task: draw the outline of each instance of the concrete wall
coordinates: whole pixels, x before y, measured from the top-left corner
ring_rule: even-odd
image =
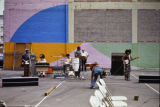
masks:
[[[95,9],[97,10],[75,10],[75,23],[74,35],[75,41],[125,41],[131,41],[132,36],[131,38],[132,33],[131,10],[101,10]]]
[[[132,10],[98,10],[100,9],[92,10],[74,10],[74,20],[72,20],[74,23],[74,35],[73,36],[75,41],[97,41],[100,43],[67,43],[68,25],[68,11],[67,7],[68,5],[67,0],[5,0],[5,24],[4,28],[5,42],[5,68],[12,69],[16,58],[16,54],[19,54],[19,51],[15,51],[16,43],[32,43],[32,52],[39,56],[39,54],[44,53],[48,62],[52,65],[56,64],[60,61],[63,54],[69,53],[73,56],[77,46],[81,45],[90,55],[88,61],[92,63],[92,62],[97,61],[101,63],[105,67],[110,68],[111,64],[111,60],[110,55],[114,52],[124,52],[124,50],[129,48],[133,50],[133,56],[138,56],[142,57],[140,60],[132,63],[133,67],[150,68],[159,68],[159,55],[159,43],[146,43],[142,44],[136,43],[123,43],[123,41],[131,42],[132,36]],[[142,26],[140,32],[140,36],[144,34],[147,29],[155,28],[154,33],[150,33],[153,30],[147,30],[153,37],[156,31],[158,33],[158,28],[153,27],[152,22],[157,26],[160,26],[156,24],[159,17],[156,12],[151,12],[153,17],[154,21],[149,22],[147,21],[143,22],[143,18],[140,13],[139,17],[138,17],[142,24],[146,24],[146,30],[144,31]],[[107,43],[103,41],[122,41],[117,43]],[[146,17],[151,13],[148,12],[141,13]],[[153,40],[155,40],[158,36],[156,35]],[[149,39],[143,38],[139,38],[147,40]],[[145,35],[147,38],[150,37]],[[25,47],[21,50],[23,51]]]
[[[0,44],[3,44],[3,15],[0,15]]]
[[[135,1],[137,0],[73,0],[76,2],[130,2]],[[145,2],[160,2],[159,0],[138,0],[136,1]]]
[[[138,41],[159,41],[160,43],[160,11],[156,10],[138,10]]]

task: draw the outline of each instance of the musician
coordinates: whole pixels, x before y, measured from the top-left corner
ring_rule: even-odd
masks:
[[[30,50],[26,48],[25,51],[26,52],[22,55],[21,60],[22,58],[22,66],[23,68],[25,64],[29,64],[30,55],[29,51]]]
[[[86,72],[86,66],[85,65],[87,61],[87,59],[89,55],[83,48],[81,53],[82,59],[82,71],[85,70]]]
[[[130,61],[131,61],[138,58],[140,57],[132,58],[131,53],[131,49],[127,49],[125,52],[125,54],[122,58],[122,59],[124,66],[124,72],[125,80],[129,81],[130,80],[130,76],[131,68]]]
[[[81,67],[82,63],[81,65],[82,61],[80,58],[81,56],[81,48],[79,47],[77,47],[77,49],[75,53],[74,52],[75,57],[78,57],[79,58],[79,62],[78,75],[79,79],[80,77]]]
[[[102,80],[103,70],[104,68],[100,66],[97,62],[95,62],[91,65],[94,65],[92,66],[91,77],[91,87],[89,88],[93,89],[98,78],[99,75]],[[94,78],[94,79],[93,80],[93,78]]]
[[[70,57],[70,54],[66,54],[66,58],[64,64],[64,73],[66,73],[66,70],[68,66],[70,70],[71,67],[72,57]]]
[[[75,77],[78,78],[79,78],[79,61],[80,63],[79,58],[77,54],[75,54],[75,58],[72,58],[72,66],[75,73]]]
[[[45,58],[45,55],[44,54],[40,54],[39,57],[38,63],[46,63],[47,62]],[[45,77],[45,71],[40,71],[39,74],[40,77]]]
[[[22,61],[21,66],[24,67],[24,76],[30,76],[31,74],[29,69],[30,57],[29,48],[28,50],[26,47],[25,52],[22,56],[21,59]]]
[[[2,100],[0,100],[0,107],[7,107],[6,103]]]

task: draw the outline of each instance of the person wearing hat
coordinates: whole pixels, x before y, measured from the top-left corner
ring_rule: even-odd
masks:
[[[21,58],[22,60],[22,66],[23,68],[25,64],[29,64],[30,55],[29,50],[30,49],[25,49],[25,53],[23,54]]]
[[[30,74],[29,67],[29,63],[30,57],[29,48],[28,50],[26,47],[25,52],[22,56],[21,59],[22,61],[21,66],[24,67],[24,76],[29,76]]]
[[[97,62],[95,62],[91,65],[94,65],[92,67],[91,80],[91,87],[89,88],[93,89],[98,78],[99,75],[102,80],[103,68],[101,67],[100,66]]]

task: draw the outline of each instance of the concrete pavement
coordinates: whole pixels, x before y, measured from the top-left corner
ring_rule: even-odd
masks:
[[[30,107],[64,107],[90,107],[89,100],[90,96],[93,95],[95,90],[99,88],[96,85],[96,89],[89,89],[90,83],[90,71],[82,73],[86,79],[87,80],[82,80],[60,79],[54,79],[51,77],[40,78],[39,81],[39,86],[33,86],[11,87],[3,87],[2,89],[2,84],[0,84],[0,100],[4,100],[9,107],[25,107],[23,106]],[[112,95],[122,95],[127,97],[128,99],[127,104],[128,102],[128,107],[159,107],[159,92],[159,84],[152,84],[138,83],[138,81],[136,78],[139,74],[144,73],[149,73],[153,74],[158,75],[158,72],[154,71],[155,72],[136,71],[132,71],[131,81],[125,81],[123,76],[108,76],[104,79]],[[0,82],[2,82],[1,79],[3,77],[22,76],[23,75],[23,71],[7,71],[1,70],[0,73]],[[45,98],[44,94],[48,89],[52,87],[53,86],[59,86],[57,89],[52,92],[49,96]],[[134,96],[139,96],[139,100],[138,101],[134,101]],[[156,91],[152,90],[155,89]]]

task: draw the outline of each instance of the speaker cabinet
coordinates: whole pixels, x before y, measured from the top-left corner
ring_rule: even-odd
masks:
[[[38,84],[39,78],[37,77],[9,77],[7,78],[2,78],[2,87],[7,87],[22,86],[38,86]]]
[[[112,53],[112,57],[111,70],[111,75],[124,75],[124,67],[123,63],[122,58],[124,54],[125,53]]]
[[[160,76],[156,75],[139,75],[139,83],[160,83]]]

